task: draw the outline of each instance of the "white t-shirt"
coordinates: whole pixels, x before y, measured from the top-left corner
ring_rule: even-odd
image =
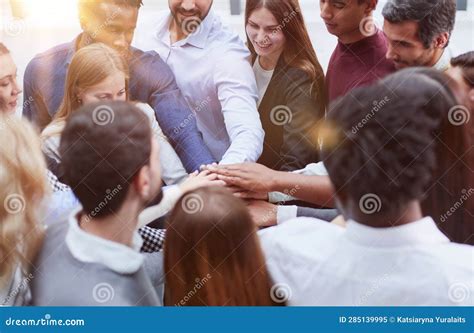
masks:
[[[262,230],[259,234],[268,269],[275,284],[275,290],[285,291],[289,305],[304,306],[416,306],[420,305],[431,306],[472,305],[474,301],[474,247],[466,245],[452,243],[437,227],[433,220],[428,217],[405,225],[387,228],[374,228],[349,220],[345,229],[329,223],[309,218],[298,218],[275,227]]]
[[[264,97],[269,84],[273,76],[274,72],[274,70],[264,70],[260,64],[260,59],[258,56],[253,66],[253,70],[255,75],[257,86],[259,96],[258,103],[259,107]]]

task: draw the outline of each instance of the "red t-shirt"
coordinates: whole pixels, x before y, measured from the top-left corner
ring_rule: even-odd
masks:
[[[385,58],[387,50],[387,42],[382,31],[378,30],[376,34],[351,44],[343,44],[339,42],[331,57],[326,77],[326,83],[330,102],[337,98],[345,95],[355,88],[373,83],[396,71],[392,61]]]

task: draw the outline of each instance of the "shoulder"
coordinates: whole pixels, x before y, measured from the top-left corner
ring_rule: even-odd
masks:
[[[312,253],[321,253],[325,249],[332,247],[337,241],[337,239],[344,235],[345,229],[318,219],[302,217],[291,220],[281,225],[260,231],[259,234],[264,252],[270,256],[281,254],[290,253],[297,256],[301,255],[305,256]]]
[[[65,61],[70,51],[72,46],[72,42],[60,44],[44,52],[37,54],[29,63],[27,67],[27,71],[36,70],[40,69],[51,70],[50,65],[54,65],[57,61],[58,62],[62,60]]]
[[[228,56],[235,57],[239,57],[250,58],[250,52],[244,42],[237,33],[233,32],[230,28],[223,24],[219,16],[214,13],[214,19],[212,23],[212,27],[207,40],[210,45],[211,51],[215,54],[224,54]]]

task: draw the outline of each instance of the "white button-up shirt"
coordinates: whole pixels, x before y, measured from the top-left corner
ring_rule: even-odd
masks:
[[[267,260],[267,266],[275,284],[274,290],[280,290],[290,297],[287,302],[292,305],[359,306],[424,305],[428,306],[449,305],[474,305],[474,247],[452,243],[441,232],[430,217],[406,225],[388,228],[373,228],[349,220],[346,229],[314,219],[300,218],[260,232],[262,246]]]
[[[226,164],[258,161],[263,149],[264,133],[257,108],[258,95],[255,78],[249,61],[250,53],[239,37],[224,26],[218,16],[211,10],[195,33],[171,45],[169,28],[172,17],[169,11],[162,14],[151,24],[147,22],[140,23],[135,36],[134,46],[146,51],[156,51],[174,72],[177,83],[196,117],[197,123],[206,143],[216,159]],[[182,124],[182,129],[175,130],[186,130],[186,124]]]

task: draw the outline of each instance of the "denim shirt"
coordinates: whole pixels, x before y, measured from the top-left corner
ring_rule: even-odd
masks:
[[[130,74],[129,91],[131,100],[147,103],[153,108],[161,128],[180,158],[188,173],[198,170],[201,165],[216,162],[210,151],[203,141],[202,135],[197,128],[195,116],[191,111],[184,99],[176,83],[173,73],[165,62],[156,53],[144,52],[135,48],[130,48],[131,58],[129,64]],[[57,46],[35,57],[26,68],[24,80],[24,93],[25,101],[23,111],[23,115],[41,127],[47,125],[59,108],[63,98],[65,83],[68,67],[74,55],[79,37],[73,41]]]

